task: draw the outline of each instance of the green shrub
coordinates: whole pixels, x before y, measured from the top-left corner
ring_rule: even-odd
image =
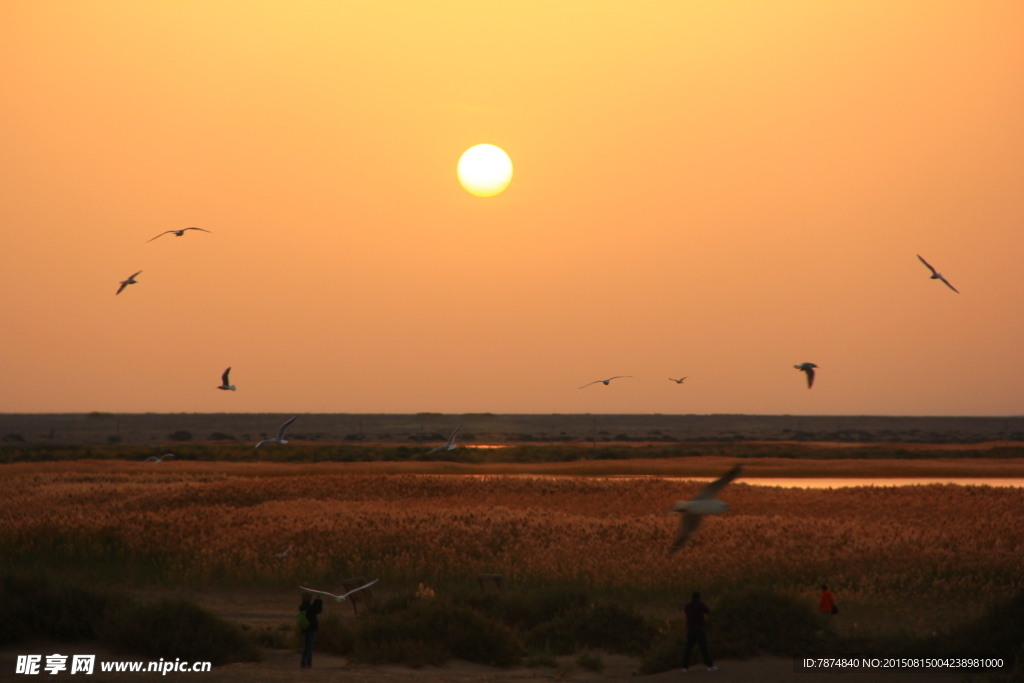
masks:
[[[526,660],[526,666],[530,667],[545,666],[553,668],[558,667],[558,662],[554,655],[547,652],[531,654]]]
[[[355,662],[376,663],[401,663],[413,668],[421,668],[426,665],[441,666],[451,659],[451,652],[444,647],[424,640],[396,637],[389,638],[373,638],[369,641],[360,643],[358,650],[351,655],[350,659]]]
[[[924,643],[920,653],[938,656],[962,656],[992,658],[1002,658],[1008,662],[1008,668],[1013,668],[1013,663],[1024,670],[1024,662],[1021,658],[1024,653],[1024,590],[1018,592],[1008,601],[989,607],[985,614],[975,621],[929,639]]]
[[[789,656],[816,650],[821,641],[821,624],[814,604],[810,599],[764,589],[755,588],[726,594],[716,601],[708,618],[708,639],[716,651],[715,657],[749,657],[762,652]]]
[[[518,663],[523,653],[521,641],[511,628],[468,607],[441,599],[424,600],[404,597],[382,603],[354,624],[354,642],[348,656],[353,661],[371,663],[404,663],[411,666],[440,665],[453,658],[480,663],[504,666]],[[334,622],[324,621],[333,627]]]
[[[341,656],[347,656],[351,654],[355,646],[356,635],[355,630],[355,625],[348,621],[342,619],[336,614],[330,614],[319,618],[319,630],[315,645],[315,650]],[[292,628],[299,633],[296,627]]]
[[[576,662],[581,667],[597,672],[602,672],[604,669],[604,663],[602,659],[599,655],[592,653],[588,651],[584,651],[577,657]]]
[[[417,668],[426,665],[441,666],[453,657],[482,664],[505,666],[517,664],[524,648],[513,630],[496,620],[467,606],[442,599],[423,600],[408,594],[377,602],[370,611],[355,620],[345,620],[333,614],[323,617],[316,641],[316,649],[349,657],[353,661],[370,664],[402,664]]]
[[[26,577],[7,575],[0,578],[0,646],[30,637],[43,637],[68,642],[97,639],[110,646],[130,653],[158,657],[209,661],[216,665],[237,661],[259,660],[259,653],[255,644],[262,636],[255,634],[251,639],[235,626],[210,614],[195,604],[180,600],[165,600],[152,604],[141,604],[124,594],[93,590],[51,581],[45,576]]]
[[[210,661],[214,666],[236,661],[254,661],[260,658],[255,643],[232,624],[212,615],[193,603],[176,599],[164,599],[152,604],[125,604],[108,611],[99,630],[101,640],[117,649],[155,658],[173,659],[178,658],[195,661]]]
[[[257,646],[262,648],[281,649],[297,649],[299,645],[298,632],[294,625],[286,622],[276,627],[270,626],[266,626],[260,629],[255,629],[253,633],[252,638]]]
[[[680,626],[678,622],[672,622],[675,627],[667,630],[656,639],[651,649],[647,654],[639,669],[640,675],[648,675],[678,669],[682,667],[685,648],[685,622]],[[713,644],[709,643],[709,649],[714,654]]]
[[[656,635],[656,628],[638,612],[613,603],[603,603],[590,606],[584,609],[575,609],[530,630],[527,635],[527,645],[533,648],[547,650],[560,655],[572,654],[583,648],[592,648],[633,655],[641,655],[649,649]]]
[[[508,625],[525,631],[561,616],[571,611],[584,609],[591,601],[588,593],[577,587],[554,586],[521,591],[474,595],[465,601],[469,606],[487,615]]]
[[[96,637],[96,625],[101,619],[110,601],[110,596],[104,593],[65,585],[54,585],[44,577],[21,577],[8,575],[0,579],[0,645],[16,642],[31,636],[44,637],[66,642]]]

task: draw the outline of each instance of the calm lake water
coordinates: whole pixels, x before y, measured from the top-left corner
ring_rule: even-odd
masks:
[[[824,477],[742,477],[736,482],[755,486],[816,489],[862,487],[866,486],[879,487],[889,487],[943,484],[949,484],[965,486],[983,486],[1024,488],[1024,478],[1016,477]],[[688,481],[711,482],[713,477],[695,477],[664,475],[612,475],[593,478],[630,480],[655,478],[673,481]],[[492,477],[559,478],[576,475],[518,474],[500,475],[476,475],[453,475],[451,476]]]
[[[791,488],[811,488],[815,489],[859,487],[864,486],[887,487],[940,484],[951,484],[967,486],[1024,487],[1024,478],[1013,478],[917,477],[881,478],[799,478],[744,477],[736,481],[752,485]]]

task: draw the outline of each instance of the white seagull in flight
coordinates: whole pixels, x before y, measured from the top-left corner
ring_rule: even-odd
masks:
[[[155,237],[147,241],[152,241],[166,234],[170,233],[174,233],[177,237],[181,237],[188,230],[197,230],[206,232],[210,233],[211,231],[196,227],[189,227],[184,229],[176,230],[169,230],[159,234]]]
[[[154,462],[159,463],[168,458],[172,458],[177,457],[172,453],[168,453],[161,457],[151,456],[147,458],[145,462]]]
[[[116,294],[120,294],[127,286],[133,284],[137,284],[135,277],[139,275],[142,271],[140,270],[132,275],[124,281],[120,281],[120,286],[116,293]]]
[[[286,558],[289,552],[294,546],[290,545],[286,550],[281,553],[275,554],[275,557],[282,558]]]
[[[794,368],[806,373],[807,377],[808,389],[812,387],[815,375],[815,370],[818,366],[814,363],[806,362],[798,365],[794,365]]]
[[[429,455],[439,451],[446,450],[454,450],[458,447],[454,443],[455,438],[457,433],[461,426],[459,424],[451,434],[447,442],[444,445],[434,448],[425,455]]]
[[[940,280],[956,293],[959,293],[957,289],[954,287],[939,273],[926,261],[918,254],[917,256],[920,261],[930,270],[932,274],[929,279],[935,279]]]
[[[625,378],[633,376],[615,376],[610,378],[602,380],[596,380],[578,388],[580,389],[584,388],[593,384],[602,383],[606,386],[608,386],[612,380],[619,378]]]
[[[332,597],[339,602],[344,601],[349,596],[356,592],[361,591],[379,582],[379,578],[360,587],[352,590],[342,595],[338,595],[328,592],[300,586],[300,589],[306,591],[326,595]]]
[[[229,374],[231,370],[231,367],[228,367],[224,372],[222,376],[222,382],[221,386],[216,387],[221,390],[228,390],[235,391],[237,387],[229,384]]]
[[[269,443],[287,444],[289,442],[283,438],[286,430],[290,424],[292,424],[297,419],[297,415],[281,425],[276,438],[262,440],[254,447],[257,449],[263,445]]]
[[[678,384],[682,384],[687,377],[683,377],[680,379],[668,378],[669,380],[674,382]]]
[[[722,501],[716,500],[715,496],[729,483],[739,476],[742,469],[742,465],[737,465],[720,478],[703,487],[692,501],[680,501],[674,506],[672,513],[683,513],[678,534],[669,553],[670,558],[679,552],[700,524],[704,515],[722,513],[729,510],[729,506]]]

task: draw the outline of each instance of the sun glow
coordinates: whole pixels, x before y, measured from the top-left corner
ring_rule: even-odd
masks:
[[[461,155],[457,168],[457,174],[460,182],[467,191],[476,196],[487,197],[499,194],[509,185],[513,172],[512,163],[507,153],[499,147],[488,144],[479,144],[468,149]]]

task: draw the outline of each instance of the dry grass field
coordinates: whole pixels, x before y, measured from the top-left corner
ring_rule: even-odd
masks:
[[[570,583],[650,595],[678,595],[696,586],[712,593],[753,585],[805,592],[827,580],[846,601],[890,602],[994,600],[1024,587],[1024,489],[938,486],[809,490],[731,485],[722,495],[734,512],[707,519],[689,547],[673,561],[665,557],[677,520],[666,513],[675,501],[692,495],[700,484],[649,478],[536,477],[357,474],[344,464],[288,465],[225,463],[163,463],[159,465],[106,461],[5,465],[0,476],[0,546],[15,564],[80,568],[83,572],[144,585],[290,586],[304,581],[332,587],[348,575],[378,576],[391,585],[443,585],[470,579],[478,573],[499,573],[518,583]],[[294,544],[286,559],[274,555]],[[728,463],[715,461],[706,468],[716,470]]]
[[[50,575],[85,585],[126,589],[143,601],[182,596],[254,633],[292,628],[298,585],[340,590],[342,579],[355,576],[380,577],[378,599],[400,599],[422,584],[447,597],[478,595],[477,573],[503,573],[515,595],[585,590],[596,600],[637,606],[652,623],[678,630],[682,604],[691,590],[700,589],[714,608],[753,589],[792,596],[801,610],[812,610],[819,583],[827,580],[839,598],[843,614],[829,628],[843,642],[882,638],[898,644],[971,621],[1024,588],[1024,488],[943,485],[807,490],[732,483],[721,495],[733,511],[707,519],[686,549],[673,560],[666,556],[678,519],[666,513],[676,500],[691,496],[703,484],[678,477],[717,476],[739,459],[719,456],[671,459],[472,464],[444,462],[229,462],[186,460],[149,463],[114,459],[22,462],[0,465],[0,544],[7,569],[23,575]],[[931,460],[743,458],[748,473],[754,476],[1023,476],[1024,464],[1020,459],[946,458]],[[414,674],[425,683],[449,680],[625,679],[639,668],[640,658],[605,652],[606,672],[589,673],[574,663],[578,655],[560,657],[556,670],[520,666],[501,670],[463,662]],[[288,650],[266,650],[266,662],[219,666],[210,680],[284,680],[298,658]],[[789,659],[769,657],[723,665],[722,679],[818,680],[793,673]],[[326,681],[339,673],[379,681],[408,680],[410,670],[394,665],[373,666],[323,654],[316,659]],[[354,619],[347,605],[328,604],[330,618]],[[25,645],[0,650],[0,664],[10,664]],[[953,675],[897,678],[901,680],[969,680]]]

